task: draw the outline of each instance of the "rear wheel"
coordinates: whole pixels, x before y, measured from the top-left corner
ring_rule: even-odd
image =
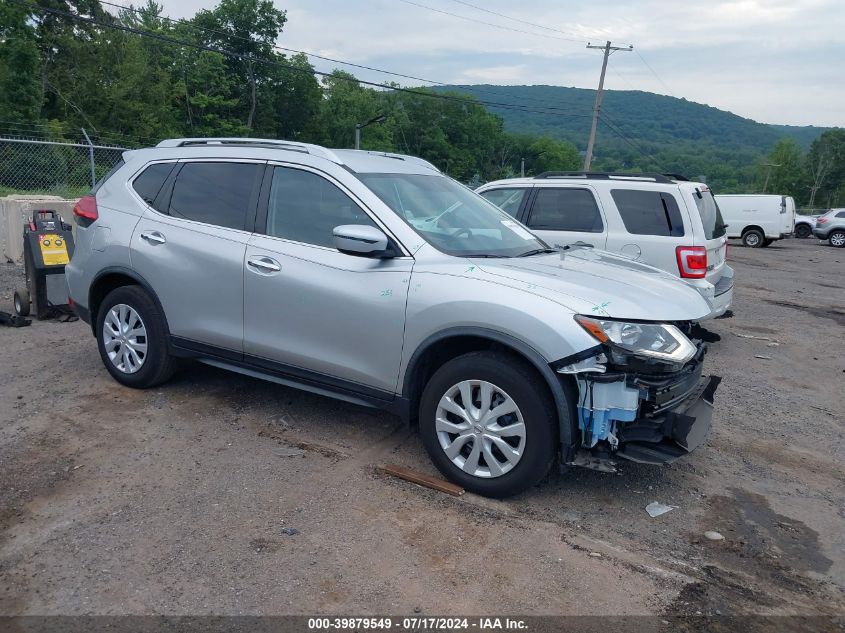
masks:
[[[167,343],[167,327],[163,316],[149,294],[138,285],[119,287],[108,294],[99,307],[96,323],[97,340],[102,361],[111,375],[119,382],[129,387],[140,388],[152,387],[169,379],[173,372],[173,360],[169,354]]]
[[[541,378],[530,365],[511,355],[492,352],[474,352],[453,359],[438,369],[426,385],[420,404],[420,430],[423,442],[434,464],[447,478],[469,490],[485,496],[501,498],[516,494],[534,485],[547,474],[557,450],[557,425],[554,404]]]
[[[808,225],[803,223],[795,226],[794,233],[795,237],[800,238],[808,238],[811,234],[811,227]]]
[[[831,245],[840,248],[845,247],[845,231],[836,230],[836,231],[831,232],[828,238]]]
[[[748,229],[742,236],[742,242],[744,246],[752,248],[757,248],[762,246],[765,238],[763,233],[756,229]]]

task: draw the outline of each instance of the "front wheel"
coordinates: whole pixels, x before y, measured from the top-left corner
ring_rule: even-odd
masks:
[[[840,248],[845,247],[845,231],[841,231],[837,230],[830,233],[828,238],[831,245]]]
[[[756,229],[751,229],[742,234],[742,242],[744,246],[752,248],[757,248],[762,246],[765,238],[763,233]]]
[[[481,495],[498,498],[514,495],[538,483],[548,472],[557,451],[557,418],[553,402],[542,379],[530,365],[512,355],[492,352],[474,352],[453,359],[436,371],[424,389],[420,405],[420,429],[422,440],[435,466],[451,481]]]
[[[152,387],[169,379],[173,372],[173,360],[168,351],[166,322],[157,305],[146,291],[138,285],[116,288],[106,296],[99,308],[96,323],[96,332],[100,354],[105,367],[117,381],[129,387],[140,388]]]

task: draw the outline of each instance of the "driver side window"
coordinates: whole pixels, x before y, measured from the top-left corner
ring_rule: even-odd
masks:
[[[336,226],[354,224],[376,226],[366,213],[347,195],[336,186],[323,177],[311,172],[287,167],[275,167],[273,173],[268,204],[266,227],[267,235],[324,247],[334,248],[333,230]]]

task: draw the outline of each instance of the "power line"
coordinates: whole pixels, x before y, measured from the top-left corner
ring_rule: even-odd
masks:
[[[40,11],[103,27],[151,38],[167,43],[216,53],[234,58],[283,68],[296,72],[329,77],[333,74],[312,69],[305,69],[278,61],[253,57],[229,50],[181,40],[116,23],[107,22],[74,14],[70,12],[47,7],[23,0],[10,0],[8,1]],[[482,105],[523,112],[545,114],[568,118],[583,117],[587,115],[570,114],[532,109],[514,104],[495,102],[478,99],[471,99],[450,95],[421,91],[416,89],[340,76],[333,76],[337,79],[387,90],[471,105]]]
[[[272,44],[271,48],[276,50],[300,54],[330,62],[403,78],[422,82],[438,84],[438,82],[410,75],[385,70],[360,64],[345,61],[323,56],[313,53]],[[186,25],[198,31],[220,35],[232,39],[255,42],[249,38],[197,25],[190,20],[172,18],[162,15],[155,16],[169,23]],[[147,15],[147,11],[130,6],[124,6],[104,0],[100,0],[100,4],[141,15]]]
[[[651,72],[658,80],[663,86],[670,95],[672,91],[659,75],[658,75],[654,69],[636,49],[635,52],[639,58],[643,63]]]
[[[79,129],[71,126],[65,122],[58,122],[48,125],[36,122],[17,122],[0,120],[0,130],[7,130],[12,131],[12,135],[18,134],[23,135],[39,135],[43,136],[58,135],[65,139],[71,136],[78,136]],[[104,131],[94,135],[96,138],[115,143],[140,145],[147,141],[159,142],[156,138],[140,136],[135,137],[113,132]]]
[[[606,113],[601,113],[600,118],[601,122],[604,123],[607,128],[624,141],[642,156],[650,159],[656,163],[654,164],[659,164],[659,160],[652,154],[646,150],[623,132],[618,124],[614,123],[607,117]]]
[[[273,44],[272,48],[277,50],[302,54],[313,58],[388,75],[409,79],[444,87],[449,87],[453,85],[449,83],[386,70],[361,64],[323,56],[305,51],[294,49]],[[199,26],[190,20],[172,18],[162,15],[155,16],[171,24],[181,24],[202,32],[211,33],[233,39],[252,42],[249,38]],[[99,0],[101,4],[141,15],[147,15],[147,10],[127,7],[103,0]],[[567,109],[547,105],[539,100],[523,97],[521,100],[538,104],[545,110],[557,111],[569,113]],[[474,91],[478,93],[492,95],[497,98],[501,98],[504,93],[473,86]],[[588,115],[569,115],[574,117]]]
[[[513,28],[453,13],[409,0],[399,0],[400,2],[459,19],[503,30],[552,39],[582,44],[586,41],[586,38],[576,39],[532,32]]]
[[[578,34],[561,30],[556,28],[543,25],[506,15],[471,3],[464,0],[453,0],[451,1],[498,17],[545,30],[560,33],[564,35],[571,35],[575,37],[579,37]],[[607,35],[595,35],[595,38],[604,37]],[[578,41],[582,42],[586,40],[585,38]]]

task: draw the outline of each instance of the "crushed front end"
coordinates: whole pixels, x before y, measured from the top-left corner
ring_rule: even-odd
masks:
[[[563,463],[613,472],[619,458],[652,465],[670,463],[703,444],[711,424],[714,394],[722,378],[702,375],[706,344],[689,338],[692,329],[688,323],[665,324],[624,322],[586,317],[575,317],[597,340],[598,345],[578,355],[553,364],[558,374],[572,376],[577,386],[577,440],[572,446],[564,447]]]

